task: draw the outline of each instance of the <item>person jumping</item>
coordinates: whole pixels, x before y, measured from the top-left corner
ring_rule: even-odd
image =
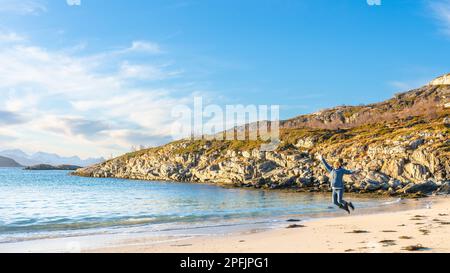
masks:
[[[343,167],[344,163],[342,159],[338,159],[334,165],[334,168],[329,165],[322,155],[319,155],[322,162],[326,169],[331,175],[332,199],[334,204],[340,208],[346,211],[350,214],[349,206],[353,210],[355,209],[352,203],[344,200],[343,197],[345,190],[343,179],[343,175],[351,175],[357,173],[357,171],[353,171],[347,170]]]

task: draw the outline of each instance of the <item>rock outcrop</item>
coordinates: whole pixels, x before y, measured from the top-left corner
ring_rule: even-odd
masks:
[[[440,85],[450,85],[450,73],[448,74],[447,74],[437,78],[429,83],[429,85],[433,86]]]
[[[322,128],[322,126],[299,126],[307,123],[288,121],[283,123],[281,143],[275,151],[269,152],[259,150],[262,141],[227,141],[181,140],[159,147],[128,154],[101,164],[78,170],[75,175],[103,178],[121,178],[145,180],[158,180],[200,183],[212,183],[269,189],[291,188],[300,191],[317,192],[330,190],[327,175],[317,156],[321,154],[332,162],[340,157],[348,163],[347,168],[363,170],[360,174],[346,177],[346,190],[350,192],[367,193],[372,192],[385,193],[393,195],[428,194],[434,192],[448,192],[450,177],[450,153],[449,126],[446,121],[449,116],[449,109],[445,107],[450,93],[450,86],[438,85],[425,87],[398,95],[393,99],[382,103],[366,106],[339,108],[304,117],[316,119],[316,125],[332,123],[339,119],[339,128]],[[363,122],[362,116],[372,116]]]

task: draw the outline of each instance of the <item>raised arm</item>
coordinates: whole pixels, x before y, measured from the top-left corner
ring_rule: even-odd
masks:
[[[320,158],[323,164],[328,172],[332,172],[333,170],[333,169],[327,162],[323,157],[324,156],[320,156]]]
[[[344,174],[349,175],[355,174],[357,172],[345,169],[342,170],[344,170]]]

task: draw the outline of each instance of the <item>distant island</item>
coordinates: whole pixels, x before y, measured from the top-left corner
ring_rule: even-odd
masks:
[[[38,165],[30,166],[23,169],[26,170],[46,170],[44,171],[51,170],[58,170],[71,171],[75,171],[82,168],[83,167],[72,165],[62,165],[56,166],[45,164],[40,164]]]
[[[13,159],[1,156],[0,157],[0,167],[5,167],[3,168],[10,167],[24,167],[18,163],[14,160]]]

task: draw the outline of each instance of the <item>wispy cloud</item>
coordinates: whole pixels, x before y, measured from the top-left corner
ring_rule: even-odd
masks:
[[[395,88],[395,92],[403,92],[411,90],[425,85],[429,82],[432,77],[427,73],[425,74],[417,76],[413,79],[401,80],[394,80],[387,82],[387,85],[391,87]]]
[[[24,123],[24,119],[23,118],[20,114],[8,111],[1,111],[0,109],[0,125],[14,125]]]
[[[442,32],[446,35],[450,37],[450,0],[437,0],[435,1],[429,1],[429,6],[434,16],[440,25]]]
[[[22,36],[14,32],[4,31],[3,32],[0,28],[0,43],[6,43],[17,42],[21,42],[25,40],[25,37]]]
[[[4,13],[22,15],[37,15],[47,11],[47,7],[46,6],[42,1],[36,0],[0,0],[0,13]]]
[[[120,75],[125,78],[131,78],[147,80],[161,80],[170,78],[182,74],[182,71],[178,70],[167,70],[165,65],[156,66],[152,65],[131,64],[128,62],[124,62],[120,68]]]
[[[183,76],[180,69],[170,62],[142,61],[146,56],[164,52],[160,45],[152,42],[132,42],[130,46],[114,51],[88,55],[82,55],[83,47],[75,52],[64,50],[50,50],[20,39],[9,39],[17,41],[13,43],[0,43],[0,62],[8,65],[0,65],[0,94],[4,99],[0,101],[0,124],[15,133],[13,140],[8,143],[9,147],[19,147],[30,151],[43,150],[64,154],[77,154],[83,156],[119,154],[128,151],[132,145],[158,145],[168,141],[172,133],[172,108],[180,104],[190,104],[194,95],[191,91],[173,90],[164,81]],[[137,59],[143,63],[135,63]],[[135,58],[137,53],[140,58]]]
[[[145,41],[134,41],[131,46],[131,47],[126,50],[126,51],[131,52],[141,52],[155,54],[159,54],[163,53],[163,51],[159,45],[157,43]]]

